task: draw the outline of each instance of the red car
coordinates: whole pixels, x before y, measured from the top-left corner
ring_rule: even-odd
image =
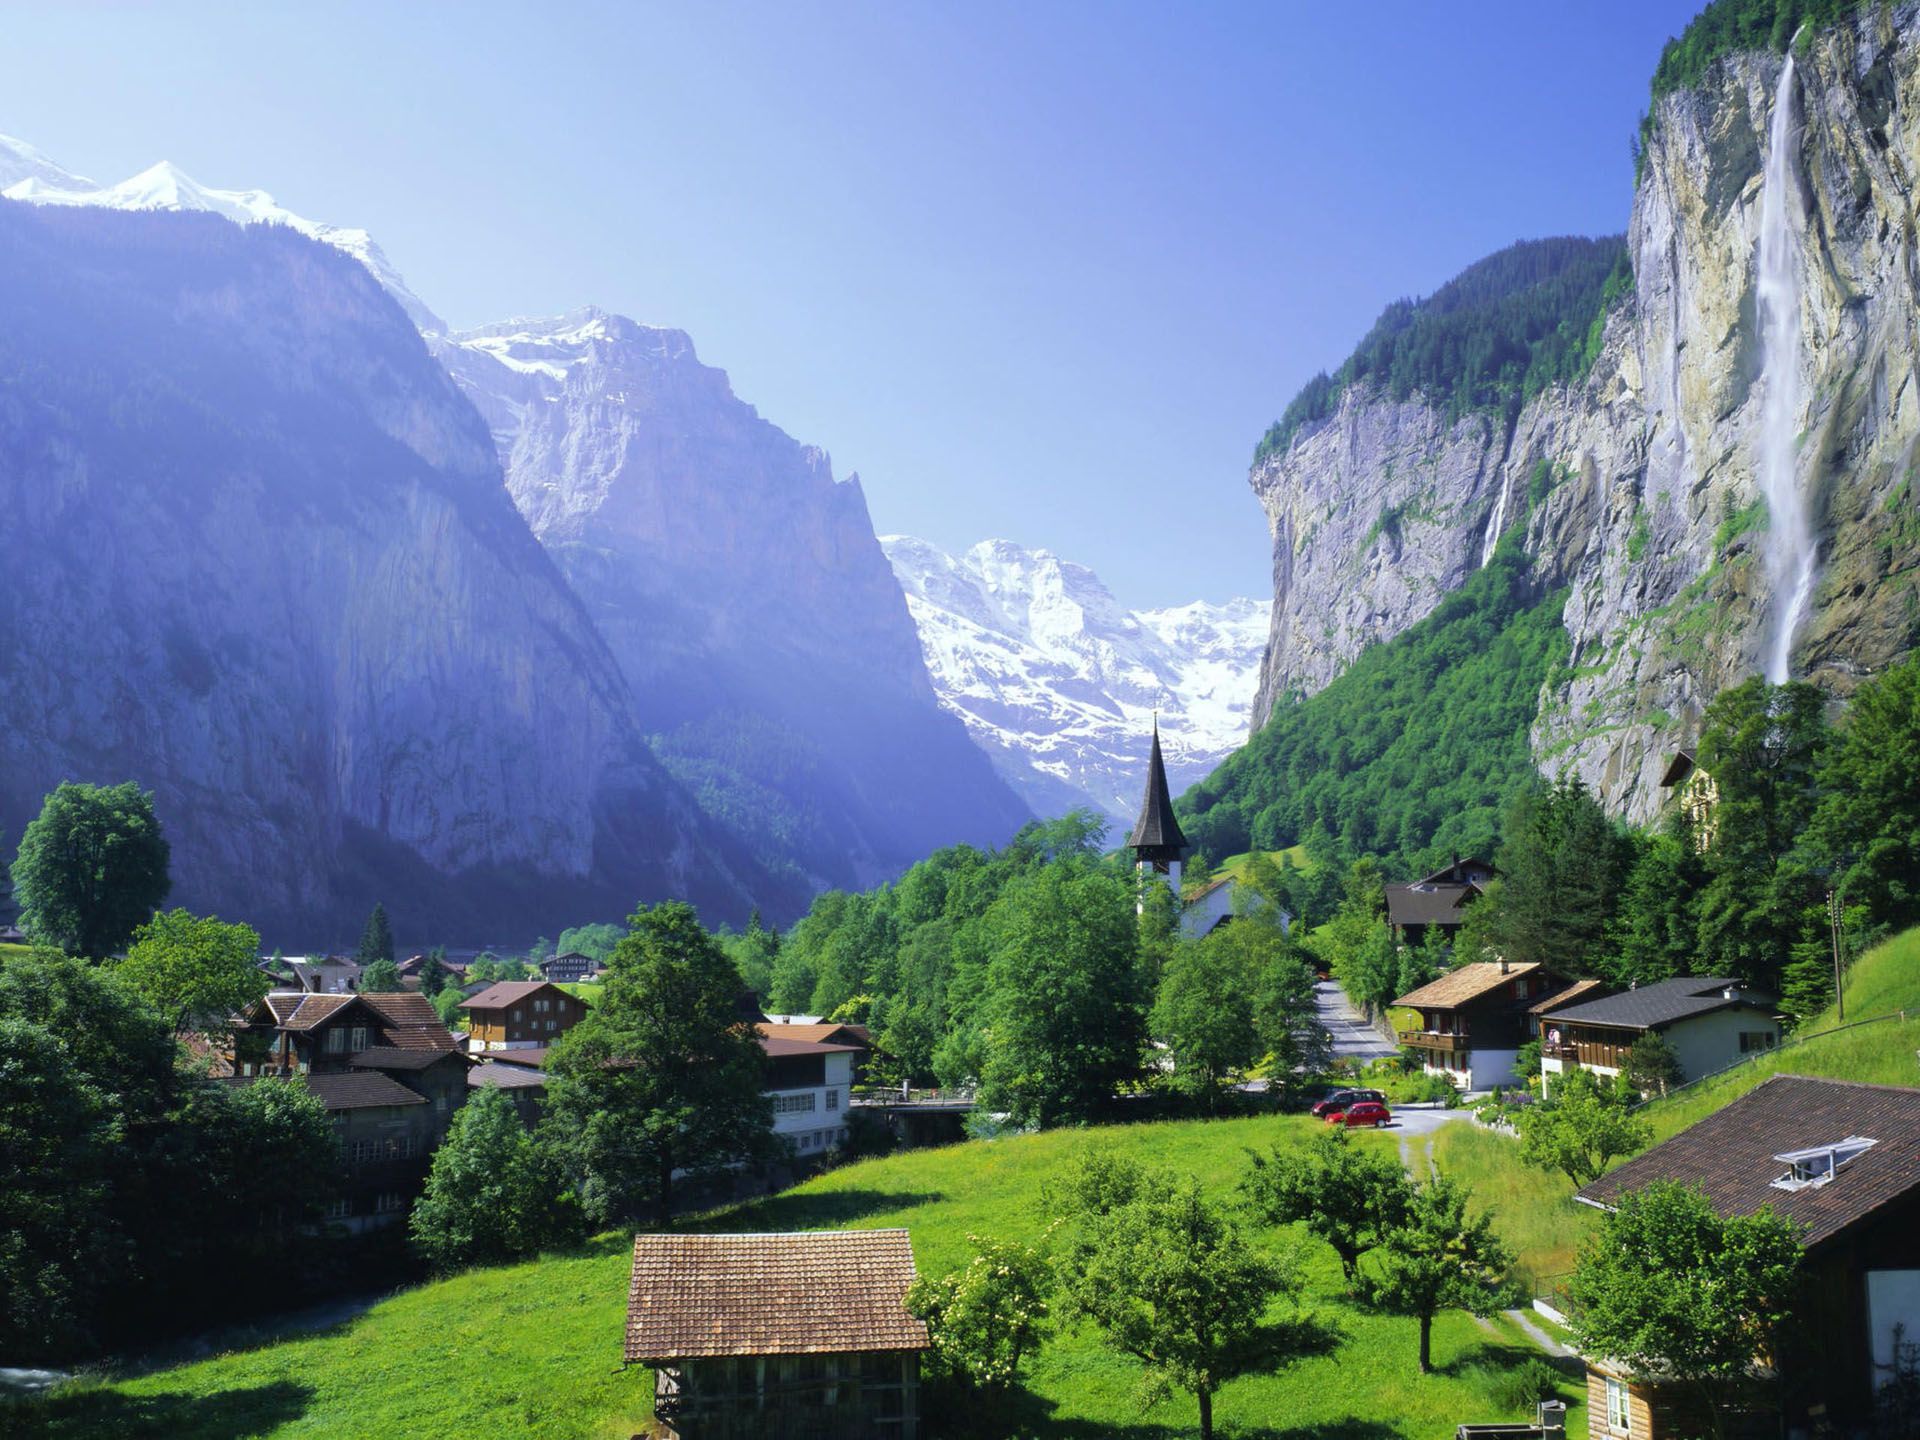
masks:
[[[1393,1123],[1389,1108],[1383,1102],[1367,1100],[1355,1102],[1339,1113],[1328,1116],[1328,1124],[1344,1124],[1350,1127],[1380,1127]]]
[[[1385,1096],[1377,1090],[1358,1088],[1346,1088],[1337,1090],[1313,1106],[1310,1113],[1316,1118],[1329,1119],[1337,1118],[1351,1105],[1361,1102],[1374,1102],[1384,1104]]]

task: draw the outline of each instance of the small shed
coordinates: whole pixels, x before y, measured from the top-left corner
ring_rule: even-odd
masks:
[[[909,1233],[903,1229],[838,1232],[689,1235],[646,1234],[635,1237],[624,1359],[655,1368],[655,1415],[665,1435],[682,1440],[740,1440],[774,1435],[799,1440],[917,1440],[920,1356],[930,1343],[925,1324],[908,1313],[904,1299],[915,1273]]]

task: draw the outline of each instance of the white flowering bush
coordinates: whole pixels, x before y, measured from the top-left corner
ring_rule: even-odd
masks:
[[[979,1252],[965,1268],[938,1278],[920,1277],[908,1291],[908,1309],[928,1324],[935,1362],[945,1374],[983,1389],[1006,1390],[1016,1385],[1021,1361],[1039,1347],[1049,1330],[1053,1271],[1041,1251],[1030,1245],[986,1240],[970,1234],[969,1243]]]

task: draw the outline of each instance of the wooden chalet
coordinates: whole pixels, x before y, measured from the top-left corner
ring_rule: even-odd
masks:
[[[326,1107],[340,1139],[347,1172],[345,1200],[329,1218],[358,1231],[402,1217],[424,1183],[428,1162],[467,1096],[469,1061],[425,998],[417,993],[332,995],[274,991],[244,1011],[218,1065],[242,1084],[264,1075],[301,1075]]]
[[[1430,932],[1437,931],[1450,942],[1465,919],[1465,908],[1484,894],[1486,886],[1498,873],[1492,863],[1477,857],[1460,858],[1457,854],[1449,866],[1409,883],[1385,886],[1388,923],[1403,943],[1413,946],[1422,944]]]
[[[1775,997],[1727,977],[1684,977],[1642,985],[1613,995],[1557,1006],[1540,1017],[1543,1074],[1550,1088],[1553,1076],[1571,1068],[1585,1068],[1610,1077],[1619,1073],[1634,1042],[1652,1032],[1666,1038],[1680,1063],[1683,1081],[1703,1077],[1731,1065],[1746,1055],[1776,1048],[1782,1036]]]
[[[1805,1253],[1791,1314],[1768,1356],[1757,1356],[1755,1375],[1728,1398],[1741,1421],[1736,1433],[1853,1435],[1872,1431],[1883,1396],[1913,1393],[1920,1338],[1920,1089],[1780,1075],[1580,1190],[1575,1200],[1604,1210],[1657,1179],[1698,1187],[1721,1215],[1750,1215],[1767,1206],[1799,1227]],[[1699,1400],[1679,1387],[1594,1357],[1588,1362],[1591,1435],[1609,1440],[1657,1440],[1690,1433],[1688,1408]]]
[[[1419,1054],[1426,1073],[1442,1076],[1461,1089],[1475,1091],[1516,1083],[1516,1053],[1529,1037],[1534,1004],[1567,988],[1569,982],[1534,963],[1509,964],[1503,960],[1466,963],[1394,1001],[1393,1006],[1419,1012],[1419,1026],[1398,1032],[1400,1043]]]
[[[597,980],[606,968],[603,962],[577,951],[570,951],[553,957],[541,963],[538,967],[543,979],[557,983],[579,983]]]
[[[468,997],[462,1007],[469,1020],[470,1050],[486,1052],[509,1049],[548,1046],[586,1017],[587,1004],[549,980],[499,981]]]
[[[640,1235],[635,1238],[624,1351],[626,1363],[654,1367],[654,1412],[664,1435],[679,1440],[830,1440],[915,1440],[919,1435],[919,1360],[930,1341],[925,1325],[906,1310],[905,1295],[916,1274],[909,1235],[904,1229],[782,1234]]]

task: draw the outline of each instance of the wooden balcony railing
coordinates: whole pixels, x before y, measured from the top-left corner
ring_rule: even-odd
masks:
[[[1461,1034],[1430,1031],[1414,1030],[1400,1032],[1399,1038],[1402,1045],[1443,1054],[1463,1054],[1471,1049],[1469,1037]]]

